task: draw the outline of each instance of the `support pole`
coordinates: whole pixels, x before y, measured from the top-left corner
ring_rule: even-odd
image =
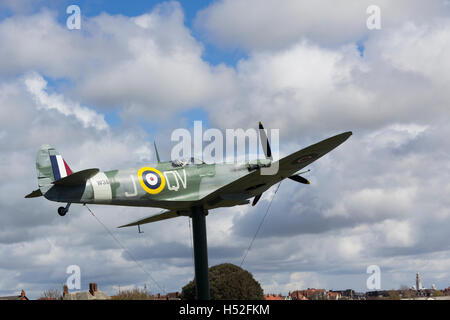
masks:
[[[201,206],[191,208],[191,214],[193,229],[193,235],[194,257],[195,271],[196,295],[198,300],[209,300],[210,298],[209,276],[208,271],[207,237],[206,230],[206,221],[205,212],[202,206]]]

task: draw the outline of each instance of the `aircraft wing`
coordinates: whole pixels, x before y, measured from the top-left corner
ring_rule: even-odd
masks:
[[[153,222],[174,218],[180,216],[177,211],[163,211],[161,213],[144,218],[128,224],[117,227],[120,228],[133,226],[136,226]]]
[[[261,168],[245,176],[240,178],[208,195],[203,199],[203,203],[207,203],[211,205],[228,195],[234,195],[239,194],[243,195],[247,194],[249,190],[265,184],[272,185],[284,179],[289,177],[331,151],[344,142],[352,135],[352,132],[345,132],[322,141],[293,153],[279,160],[272,163],[272,166],[278,166],[278,172],[271,175],[261,175]]]
[[[279,170],[282,174],[290,173],[289,175],[294,173],[302,169],[331,151],[344,142],[352,135],[352,132],[346,132],[321,141],[315,144],[305,148],[290,155],[278,161],[279,165]]]
[[[25,196],[25,198],[30,198],[39,197],[43,195],[40,189],[37,189]]]

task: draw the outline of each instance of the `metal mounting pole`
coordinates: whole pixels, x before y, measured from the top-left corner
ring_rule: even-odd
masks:
[[[207,240],[206,227],[206,215],[202,205],[191,209],[192,216],[191,214],[193,229],[193,235],[194,257],[195,271],[196,295],[198,300],[210,300],[210,292],[208,268]]]

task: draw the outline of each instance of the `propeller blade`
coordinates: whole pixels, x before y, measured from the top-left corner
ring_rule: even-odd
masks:
[[[267,159],[268,159],[272,160],[272,154],[270,146],[267,135],[262,124],[262,122],[259,122],[259,130],[260,138],[264,153]]]
[[[255,196],[253,201],[252,206],[255,206],[259,200],[261,198],[262,194],[258,194],[260,195]]]
[[[306,179],[298,175],[295,175],[288,177],[290,179],[303,184],[310,184],[309,180]]]

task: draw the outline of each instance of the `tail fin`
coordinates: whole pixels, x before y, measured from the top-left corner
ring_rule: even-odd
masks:
[[[49,145],[42,145],[37,154],[36,166],[38,175],[38,184],[41,192],[45,194],[52,185],[52,183],[56,181],[66,177],[72,174],[72,171],[60,154],[52,147]]]

